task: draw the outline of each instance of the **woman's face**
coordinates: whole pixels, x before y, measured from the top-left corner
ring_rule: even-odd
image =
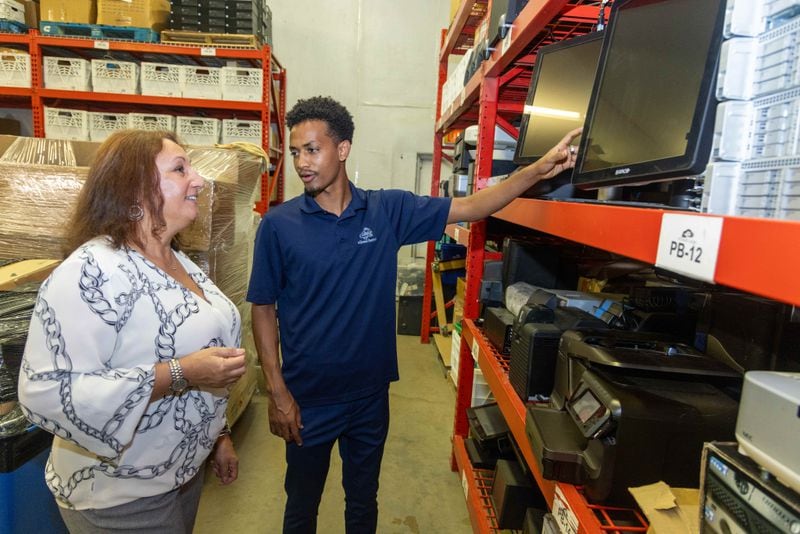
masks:
[[[165,139],[161,142],[163,147],[155,161],[160,177],[160,188],[164,200],[163,215],[167,225],[167,231],[171,234],[177,233],[189,226],[198,215],[197,196],[204,185],[204,179],[191,167],[187,154],[183,148],[171,140]]]

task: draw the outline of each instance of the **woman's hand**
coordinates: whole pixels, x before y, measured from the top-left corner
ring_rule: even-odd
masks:
[[[213,451],[211,463],[215,474],[220,481],[222,485],[227,485],[235,481],[238,477],[238,468],[239,460],[234,448],[230,435],[223,435],[218,438]]]
[[[210,347],[190,354],[180,359],[180,363],[185,377],[191,386],[218,388],[229,386],[245,373],[246,369],[245,350],[241,348],[215,347]]]

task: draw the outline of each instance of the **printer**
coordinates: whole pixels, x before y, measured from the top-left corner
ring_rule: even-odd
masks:
[[[599,331],[568,331],[562,334],[556,366],[556,377],[550,405],[531,405],[527,406],[526,431],[544,478],[582,485],[587,499],[593,502],[629,505],[632,501],[628,488],[662,480],[674,486],[697,487],[703,442],[733,438],[738,403],[731,394],[741,383],[741,375],[725,365],[685,345],[658,334],[609,330]]]

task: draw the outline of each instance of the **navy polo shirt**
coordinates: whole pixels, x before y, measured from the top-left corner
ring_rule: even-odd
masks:
[[[277,303],[283,376],[290,391],[301,407],[346,402],[372,394],[398,378],[395,331],[395,294],[398,249],[403,245],[438,239],[444,231],[451,199],[422,196],[399,190],[364,191],[350,183],[352,200],[340,217],[323,210],[311,196],[303,194],[269,210],[261,222],[255,241],[254,258],[247,300],[258,305]]]

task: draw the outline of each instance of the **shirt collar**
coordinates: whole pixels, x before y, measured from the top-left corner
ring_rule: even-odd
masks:
[[[348,181],[348,185],[351,193],[351,201],[342,214],[342,218],[348,216],[351,212],[366,209],[366,191],[356,187],[352,182]],[[304,193],[301,196],[301,204],[300,208],[304,213],[311,214],[325,212],[311,195]]]

